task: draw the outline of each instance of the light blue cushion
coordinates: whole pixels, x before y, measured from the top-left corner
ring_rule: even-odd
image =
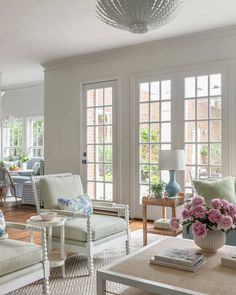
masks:
[[[6,239],[8,236],[6,232],[6,225],[4,215],[1,209],[0,212],[0,239]]]
[[[61,210],[65,210],[79,213],[85,215],[91,215],[93,212],[93,208],[92,203],[89,196],[85,194],[77,198],[68,199],[68,198],[57,198],[58,204]]]

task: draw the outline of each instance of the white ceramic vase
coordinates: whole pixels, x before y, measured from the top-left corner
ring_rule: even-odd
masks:
[[[24,164],[23,162],[21,166],[22,170],[26,170],[27,168],[27,162],[24,162]]]
[[[226,236],[224,232],[218,229],[214,230],[209,230],[207,236],[204,238],[200,238],[194,235],[193,234],[194,241],[198,247],[199,246],[203,251],[210,252],[215,252],[219,249],[225,245],[226,241]]]

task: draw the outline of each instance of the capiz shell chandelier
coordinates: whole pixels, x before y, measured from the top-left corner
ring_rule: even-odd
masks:
[[[116,28],[129,31],[138,34],[142,34],[159,27],[167,23],[173,19],[176,15],[182,3],[182,0],[98,0],[97,5],[97,13],[99,18],[105,23]]]

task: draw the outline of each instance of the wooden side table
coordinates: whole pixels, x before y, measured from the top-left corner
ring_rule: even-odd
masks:
[[[43,221],[40,215],[35,215],[37,216],[33,216],[29,219],[28,219],[26,223],[29,224],[47,228],[48,236],[48,257],[50,265],[51,268],[56,267],[62,267],[62,277],[66,276],[65,275],[65,261],[66,257],[65,250],[65,239],[64,226],[66,219],[65,217],[61,217],[59,216],[55,217],[52,221]],[[60,227],[60,252],[56,252],[52,251],[52,227]],[[31,234],[31,243],[33,239],[32,233]]]
[[[166,209],[167,207],[171,208],[172,212],[172,217],[176,217],[176,207],[183,205],[185,200],[185,194],[180,192],[177,198],[165,198],[167,199],[161,198],[157,199],[153,197],[144,197],[142,198],[143,218],[143,246],[147,245],[147,233],[149,232],[155,234],[165,235],[170,236],[176,236],[182,232],[182,231],[181,227],[178,231],[174,231],[170,229],[157,229],[152,226],[153,227],[148,227],[147,222],[147,207],[150,206],[157,206],[162,207],[162,218],[166,220]]]

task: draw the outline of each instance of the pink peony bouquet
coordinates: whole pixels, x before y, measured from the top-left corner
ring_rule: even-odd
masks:
[[[235,227],[236,223],[236,206],[232,204],[225,200],[217,199],[213,199],[211,202],[211,208],[207,208],[206,203],[204,198],[200,196],[197,196],[188,201],[185,203],[184,208],[182,212],[182,221],[175,217],[171,219],[171,227],[173,230],[177,230],[181,223],[187,226],[187,232],[192,224],[192,232],[195,236],[203,238],[207,236],[209,230],[218,229],[227,232]]]

